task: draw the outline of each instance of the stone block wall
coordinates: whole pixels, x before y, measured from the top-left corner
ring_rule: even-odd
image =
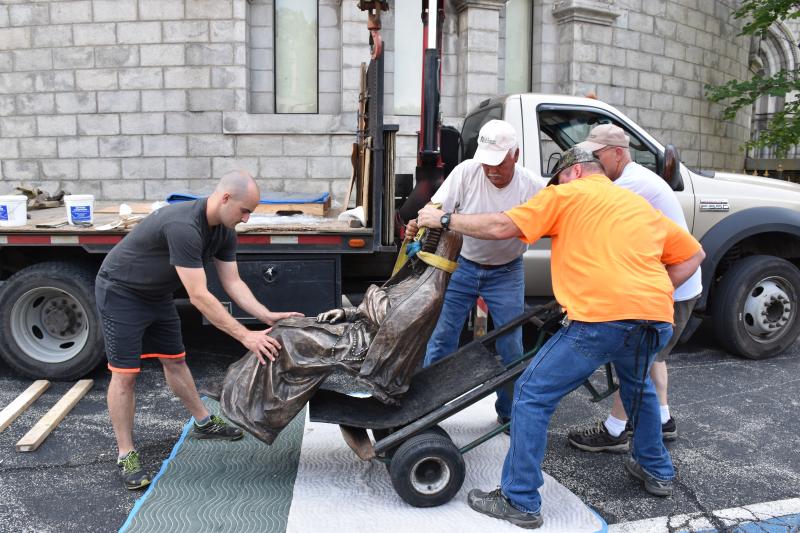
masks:
[[[160,199],[173,190],[207,193],[222,173],[237,166],[252,171],[265,191],[330,192],[340,202],[350,176],[350,147],[355,138],[360,63],[370,58],[365,14],[357,9],[355,1],[319,0],[319,114],[310,115],[274,114],[272,0],[22,0],[0,4],[0,195],[21,183],[115,199]],[[534,91],[579,95],[593,89],[600,98],[620,108],[663,142],[677,144],[687,164],[741,170],[740,144],[748,138],[749,118],[744,112],[733,124],[718,120],[718,109],[703,98],[702,84],[746,75],[747,47],[730,15],[736,0],[534,0],[532,74]],[[444,123],[458,126],[466,111],[503,88],[502,17],[505,0],[450,0],[446,14],[441,108]],[[395,41],[391,13],[385,14],[383,35],[386,46],[386,123],[399,123],[396,172],[414,172],[419,117],[393,115]],[[599,22],[585,17],[554,17],[555,10],[592,4],[612,13]]]
[[[749,76],[748,63],[749,39],[738,36],[742,23],[730,16],[738,3],[734,0],[604,0],[562,0],[555,2],[542,2],[533,20],[538,21],[534,41],[540,52],[535,60],[534,91],[583,95],[592,90],[601,99],[617,107],[662,142],[676,144],[685,163],[691,166],[742,171],[744,159],[740,146],[749,138],[750,112],[741,112],[734,122],[721,121],[720,105],[711,104],[705,97],[704,84],[720,84],[732,78],[745,79]],[[593,11],[584,9],[590,3]]]
[[[158,199],[175,190],[208,190],[212,177],[217,177],[233,154],[234,139],[222,134],[222,112],[246,109],[246,51],[245,0],[81,0],[4,3],[0,8],[0,139],[4,193],[21,183],[40,185],[48,190],[65,189],[75,193],[92,193],[106,199]]]

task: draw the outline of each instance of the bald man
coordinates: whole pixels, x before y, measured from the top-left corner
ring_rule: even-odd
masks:
[[[96,301],[102,324],[109,369],[112,373],[108,393],[108,407],[118,447],[118,464],[125,487],[131,490],[145,488],[152,479],[142,467],[139,454],[134,447],[132,433],[135,410],[135,385],[142,358],[157,358],[162,364],[167,383],[195,419],[192,436],[205,439],[237,440],[243,436],[242,430],[229,425],[220,416],[210,415],[200,398],[186,362],[179,318],[172,294],[182,286],[188,294],[191,303],[215,326],[237,340],[265,365],[265,358],[273,360],[280,349],[280,343],[268,335],[269,330],[251,331],[235,320],[209,291],[204,268],[212,259],[224,290],[241,308],[269,326],[281,319],[302,314],[272,312],[259,302],[239,276],[236,260],[236,224],[247,221],[259,202],[259,189],[253,178],[247,172],[235,171],[222,177],[213,194],[207,198],[165,206],[146,217],[106,256],[96,278]]]

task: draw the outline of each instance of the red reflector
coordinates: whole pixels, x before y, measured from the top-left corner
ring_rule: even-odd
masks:
[[[330,244],[337,245],[341,244],[341,240],[342,240],[340,236],[332,236],[312,235],[304,236],[302,235],[298,237],[298,244]]]
[[[50,235],[7,235],[7,244],[51,244]]]
[[[122,236],[118,235],[83,235],[78,238],[80,244],[116,244],[122,240]]]
[[[241,235],[237,237],[240,244],[269,244],[270,240],[269,236],[259,235]]]

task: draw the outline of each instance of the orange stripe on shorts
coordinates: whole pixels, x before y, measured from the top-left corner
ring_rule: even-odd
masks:
[[[114,367],[110,364],[107,364],[108,368],[111,372],[128,373],[139,373],[141,369],[137,368],[120,368]]]
[[[185,357],[185,352],[178,354],[160,354],[156,353],[144,354],[140,355],[141,359],[150,358],[155,358],[176,359]]]

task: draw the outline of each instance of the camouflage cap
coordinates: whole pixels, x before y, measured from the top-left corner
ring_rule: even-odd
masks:
[[[601,163],[593,154],[582,149],[576,145],[565,151],[553,170],[552,176],[547,185],[558,185],[558,176],[560,172],[576,164],[583,163]]]

